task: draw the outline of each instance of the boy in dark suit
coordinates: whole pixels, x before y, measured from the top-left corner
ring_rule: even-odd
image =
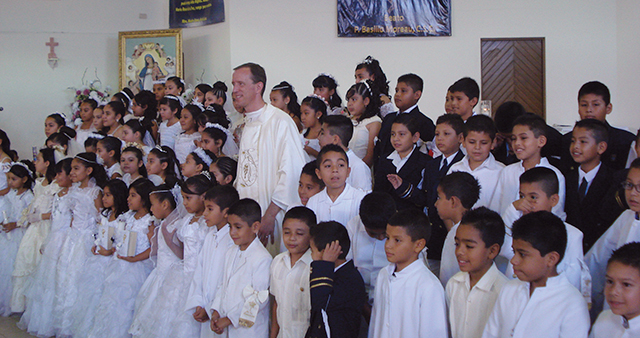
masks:
[[[463,138],[463,134],[464,122],[460,116],[456,114],[446,114],[439,117],[436,122],[435,143],[438,149],[443,154],[427,162],[425,166],[423,186],[426,196],[426,203],[428,210],[428,216],[431,222],[431,235],[427,245],[428,250],[427,255],[430,267],[438,271],[441,257],[442,248],[447,234],[447,229],[438,214],[435,205],[438,196],[437,192],[437,188],[440,181],[446,174],[451,166],[464,158],[464,154],[460,148]]]
[[[422,209],[426,204],[425,196],[422,190],[423,171],[428,160],[428,156],[424,153],[420,152],[416,144],[420,136],[415,119],[409,115],[405,114],[396,118],[392,126],[390,139],[394,149],[388,156],[380,158],[378,166],[375,172],[374,187],[374,191],[385,192],[393,196],[398,210],[412,207]]]
[[[601,161],[601,157],[607,150],[608,129],[606,124],[595,119],[584,119],[576,123],[572,133],[571,145],[570,149],[573,160],[580,166],[567,173],[566,181],[566,192],[565,211],[567,215],[566,221],[581,230],[584,234],[583,249],[586,253],[611,224],[601,216],[603,200],[612,183],[612,171]]]
[[[579,111],[580,119],[595,119],[601,121],[607,126],[609,138],[606,151],[602,154],[601,159],[604,164],[615,171],[625,169],[626,164],[631,144],[635,140],[635,136],[630,132],[620,129],[612,127],[606,120],[606,116],[612,112],[612,105],[610,102],[610,92],[606,85],[597,81],[593,81],[584,84],[580,89],[578,95]],[[570,145],[572,138],[571,132],[564,135],[562,139],[561,169],[565,173],[576,168],[578,164],[571,158]]]
[[[310,281],[311,307],[310,327],[304,337],[311,338],[329,336],[333,337],[358,338],[363,308],[367,298],[363,279],[351,260],[345,260],[350,248],[350,240],[346,228],[338,222],[330,221],[317,224],[310,229],[312,257]]]
[[[407,114],[415,118],[417,124],[417,128],[420,133],[420,138],[424,143],[432,140],[434,136],[435,127],[432,120],[422,113],[420,111],[417,105],[422,94],[423,86],[423,81],[418,75],[409,73],[401,76],[397,80],[396,92],[394,96],[394,102],[399,111],[395,113],[388,114],[383,120],[374,151],[374,161],[384,157],[394,151],[390,140],[392,124],[399,115]],[[377,165],[377,161],[373,162]]]

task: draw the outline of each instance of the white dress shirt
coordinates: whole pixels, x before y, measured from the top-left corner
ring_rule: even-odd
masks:
[[[530,283],[517,280],[509,281],[503,286],[483,333],[482,338],[501,338],[506,337],[525,338],[534,337],[538,338],[577,337],[587,337],[590,326],[590,320],[587,308],[587,304],[580,293],[563,275],[547,278],[546,287],[536,287],[532,295],[530,291]]]
[[[352,259],[356,267],[360,273],[365,283],[365,289],[369,297],[369,305],[373,304],[375,292],[375,287],[378,275],[381,269],[389,264],[384,247],[387,239],[379,240],[369,236],[359,215],[348,222],[346,227],[351,241],[351,249],[346,259]]]
[[[333,202],[329,196],[328,196],[326,188],[310,198],[307,204],[307,208],[311,209],[316,215],[318,222],[331,221],[336,221],[345,226],[354,217],[358,215],[360,203],[366,194],[366,192],[351,186],[347,183],[342,193]]]
[[[371,170],[367,164],[362,161],[351,149],[348,149],[346,153],[349,161],[349,167],[352,169],[346,181],[351,186],[362,190],[368,192],[372,191],[372,179]]]
[[[461,223],[459,221],[448,232],[444,242],[441,257],[439,277],[443,287],[447,285],[448,280],[453,276],[460,271],[459,267],[455,253],[455,237],[457,229]]]
[[[495,160],[494,156],[490,153],[487,159],[479,166],[474,170],[470,169],[468,154],[460,161],[451,166],[447,174],[458,171],[466,172],[474,176],[480,185],[480,197],[473,207],[475,208],[483,206],[489,207],[495,190],[500,172],[503,170],[504,166],[505,165]]]
[[[444,338],[448,337],[448,327],[446,315],[446,305],[444,291],[438,280],[429,270],[422,259],[418,259],[399,272],[395,272],[396,264],[390,264],[379,272],[375,294],[376,301],[373,307],[369,329],[369,338],[385,338],[389,337],[398,338],[436,338],[440,337]]]
[[[505,167],[501,172],[498,179],[494,195],[489,206],[489,208],[501,214],[513,202],[519,199],[519,178],[526,171],[521,161]],[[566,193],[565,179],[562,173],[556,168],[548,162],[547,158],[543,157],[535,167],[543,167],[548,168],[554,171],[558,179],[559,185],[559,202],[551,211],[563,220],[567,219],[564,210],[564,204]]]
[[[627,320],[621,316],[613,314],[610,310],[604,310],[598,317],[592,328],[589,338],[635,338],[640,337],[640,316]]]
[[[449,321],[451,329],[451,334],[453,338],[480,338],[499,294],[503,286],[507,283],[508,279],[499,271],[494,263],[486,273],[485,273],[472,289],[468,272],[459,272],[450,279],[446,286],[446,297],[449,310]]]

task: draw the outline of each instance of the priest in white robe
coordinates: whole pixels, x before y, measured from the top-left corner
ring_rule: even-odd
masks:
[[[262,95],[264,94],[266,79],[265,70],[260,66],[251,62],[235,67],[232,79],[233,90],[232,95],[235,107],[244,114],[244,127],[240,141],[238,157],[238,170],[235,186],[241,198],[251,198],[259,203],[263,214],[259,236],[273,255],[283,251],[281,236],[281,226],[285,211],[294,206],[301,204],[298,194],[298,181],[302,168],[306,162],[303,148],[299,140],[299,134],[295,123],[288,114],[264,102]]]

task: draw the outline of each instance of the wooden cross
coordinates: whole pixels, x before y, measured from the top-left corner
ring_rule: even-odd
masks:
[[[48,58],[57,58],[56,54],[55,53],[54,48],[60,44],[56,42],[54,42],[54,37],[50,37],[50,41],[44,45],[51,47],[50,48],[50,51],[48,55]]]

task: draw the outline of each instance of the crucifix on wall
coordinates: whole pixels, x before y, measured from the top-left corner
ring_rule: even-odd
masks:
[[[53,69],[57,66],[57,63],[58,59],[54,49],[56,49],[54,48],[60,44],[56,42],[55,42],[53,37],[50,37],[50,40],[45,45],[50,47],[50,51],[48,54],[48,62],[49,66]]]

